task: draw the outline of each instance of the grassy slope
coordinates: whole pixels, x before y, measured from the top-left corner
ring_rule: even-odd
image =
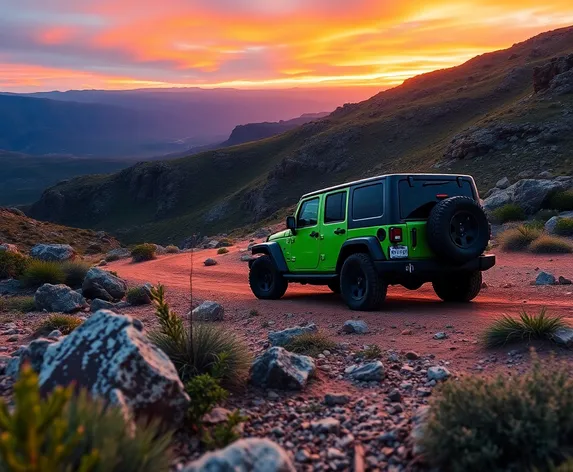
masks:
[[[532,98],[532,71],[535,66],[546,63],[550,58],[573,52],[573,28],[548,33],[503,51],[482,55],[458,67],[426,74],[407,81],[401,86],[381,93],[362,103],[340,109],[322,121],[306,125],[276,137],[162,163],[163,171],[180,181],[174,204],[163,212],[158,204],[162,195],[140,198],[136,188],[126,189],[126,179],[137,170],[153,172],[158,163],[146,163],[111,177],[81,178],[59,187],[58,192],[66,195],[66,204],[56,212],[46,198],[31,210],[40,217],[75,225],[116,230],[126,241],[149,240],[160,242],[177,242],[194,232],[228,231],[252,221],[259,205],[266,207],[257,217],[265,217],[295,202],[301,194],[314,189],[352,179],[390,172],[445,171],[433,167],[442,157],[453,136],[472,126],[487,126],[497,122],[536,122],[557,118],[564,108],[573,106],[572,96],[559,97],[559,104]],[[572,173],[573,143],[571,139],[563,144],[560,153],[548,153],[544,164],[540,164],[538,154],[526,151],[516,156],[507,151],[497,151],[476,159],[458,161],[445,170],[474,174],[481,190],[489,189],[503,174],[511,178],[524,169],[541,170],[550,167],[554,172]],[[95,214],[87,210],[103,187],[114,203]],[[294,171],[275,178],[275,170],[287,161],[298,164]],[[225,208],[214,217],[208,215],[223,204]],[[258,204],[245,196],[252,191]],[[338,162],[345,164],[332,170],[332,164]],[[498,86],[510,83],[501,91]]]

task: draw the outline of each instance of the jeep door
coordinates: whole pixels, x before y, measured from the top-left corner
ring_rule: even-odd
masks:
[[[324,209],[322,217],[320,255],[319,270],[327,272],[331,272],[335,271],[338,258],[343,244],[347,238],[347,212],[348,188],[340,191],[334,191],[324,195]]]
[[[318,267],[319,259],[320,233],[319,218],[322,196],[317,196],[306,199],[300,203],[296,216],[296,235],[291,237],[291,260],[292,266],[296,271],[307,270],[314,270]]]

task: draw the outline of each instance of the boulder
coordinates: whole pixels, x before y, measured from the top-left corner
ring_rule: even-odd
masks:
[[[556,227],[558,222],[561,218],[558,216],[554,216],[547,221],[544,226],[545,231],[550,234],[555,234]]]
[[[114,303],[103,300],[96,298],[91,303],[91,312],[96,312],[103,309],[110,310],[114,308]]]
[[[553,335],[553,339],[556,343],[564,345],[567,347],[573,346],[573,328],[561,328],[556,331]]]
[[[305,387],[309,379],[314,375],[316,368],[313,359],[307,356],[295,354],[288,351],[281,347],[271,347],[255,360],[251,368],[250,377],[251,383],[259,387],[279,389],[294,389],[299,390]]]
[[[535,282],[535,285],[553,285],[557,282],[555,276],[549,273],[542,271],[537,275]]]
[[[85,388],[94,396],[113,402],[119,399],[137,416],[156,417],[178,424],[184,419],[190,400],[172,362],[161,350],[151,343],[143,331],[143,326],[140,321],[128,316],[118,315],[108,310],[100,310],[65,338],[49,346],[45,354],[39,377],[41,392],[45,394],[59,385],[65,386],[73,382],[79,388]]]
[[[5,295],[14,295],[18,293],[22,288],[21,282],[16,279],[8,279],[6,280],[0,281],[0,296]]]
[[[131,253],[129,249],[123,248],[119,248],[109,251],[106,255],[106,260],[116,260],[131,257]]]
[[[385,372],[383,364],[379,361],[373,362],[361,365],[354,365],[349,367],[344,371],[348,376],[354,380],[359,381],[379,381],[383,380]]]
[[[208,267],[210,266],[214,266],[218,264],[218,263],[215,259],[211,258],[208,258],[204,261],[204,265]]]
[[[508,178],[506,177],[504,177],[498,181],[497,182],[495,186],[497,188],[501,189],[505,189],[509,187],[510,186],[510,182]]]
[[[305,326],[298,326],[286,329],[281,331],[277,331],[269,332],[268,338],[272,346],[283,346],[287,344],[294,338],[303,334],[310,333],[314,333],[318,331],[318,329],[315,324],[310,324]]]
[[[18,356],[13,357],[9,362],[6,370],[6,374],[15,379],[19,376],[20,369],[25,363],[29,363],[33,370],[38,373],[40,372],[43,362],[45,353],[49,345],[50,345],[57,340],[53,339],[39,338],[32,341],[29,345],[22,348],[21,349]]]
[[[36,290],[34,298],[37,310],[44,310],[51,312],[74,313],[86,307],[86,301],[84,297],[69,287],[63,284],[54,285],[50,284],[45,284]]]
[[[359,320],[349,320],[344,323],[342,330],[345,334],[346,333],[364,334],[368,332],[368,327],[365,321]]]
[[[224,308],[219,303],[212,301],[206,301],[192,311],[193,319],[197,321],[204,321],[208,322],[213,321],[222,321],[224,318]]]
[[[109,272],[93,266],[87,273],[82,286],[83,296],[89,299],[94,299],[98,298],[105,301],[116,301],[122,299],[125,295],[127,291],[127,284],[121,278],[117,277]]]
[[[74,250],[70,245],[64,244],[36,244],[30,251],[30,257],[44,261],[61,261],[59,262],[70,260],[75,258],[76,254]]]
[[[7,252],[17,254],[19,254],[19,251],[16,245],[13,244],[3,243],[1,244],[0,245],[0,252]]]
[[[291,460],[283,448],[268,439],[251,438],[238,440],[225,448],[204,454],[201,458],[184,466],[180,472],[228,472],[232,471],[243,472],[295,472],[295,468]]]
[[[448,369],[442,366],[433,366],[428,369],[427,373],[427,377],[429,381],[434,380],[438,381],[445,380],[450,377],[451,373]]]

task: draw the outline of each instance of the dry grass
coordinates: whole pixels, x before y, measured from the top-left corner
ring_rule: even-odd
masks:
[[[532,252],[540,254],[560,254],[573,253],[573,243],[565,238],[547,235],[543,235],[530,244],[529,249]]]
[[[507,230],[500,234],[499,237],[500,247],[507,251],[523,251],[527,250],[530,244],[535,240],[541,236],[542,232],[540,229],[524,225],[520,225],[519,227]]]
[[[334,341],[325,334],[318,332],[311,332],[309,333],[304,333],[293,338],[290,342],[283,346],[288,351],[309,356],[315,357],[322,353],[325,350],[332,350],[336,345]]]

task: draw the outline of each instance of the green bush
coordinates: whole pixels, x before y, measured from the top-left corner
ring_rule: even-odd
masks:
[[[508,222],[515,221],[522,221],[526,219],[526,215],[524,211],[520,206],[516,204],[511,203],[502,206],[492,211],[492,218],[496,223],[501,224]]]
[[[541,236],[542,232],[541,230],[524,225],[520,225],[519,227],[507,230],[503,232],[499,235],[499,239],[501,248],[507,251],[523,251],[527,250],[530,244],[535,240]]]
[[[229,251],[226,247],[222,247],[217,250],[217,254],[221,255],[229,253]]]
[[[42,261],[31,258],[21,278],[21,281],[25,286],[35,288],[47,283],[56,285],[65,283],[66,277],[61,263],[53,261]]]
[[[88,271],[92,267],[89,263],[82,261],[67,261],[62,264],[62,269],[65,275],[65,283],[70,287],[76,289],[81,287]]]
[[[202,436],[202,441],[209,450],[215,450],[224,448],[240,438],[240,434],[237,430],[239,425],[248,419],[248,418],[241,415],[239,410],[235,410],[234,412],[230,413],[226,421],[222,422],[207,430],[206,428]]]
[[[58,330],[62,332],[62,334],[67,335],[83,323],[82,319],[76,316],[61,314],[52,314],[40,323],[34,334],[34,337],[45,336],[54,330]]]
[[[119,255],[117,254],[108,254],[110,255],[106,255],[105,260],[107,262],[112,262],[117,261],[121,259]]]
[[[151,303],[151,298],[148,289],[142,286],[130,288],[127,292],[126,297],[126,301],[131,305],[135,306],[149,304]]]
[[[14,253],[6,251],[0,251],[0,280],[8,278],[18,278],[22,276],[29,262],[29,258],[19,253]]]
[[[220,386],[219,381],[209,374],[202,374],[194,377],[189,380],[186,385],[186,390],[192,400],[188,415],[192,425],[197,425],[201,424],[203,417],[213,409],[218,404],[226,400],[228,396],[228,392]]]
[[[149,337],[158,347],[164,351],[174,364],[183,382],[187,382],[196,375],[209,374],[218,378],[223,387],[230,390],[236,390],[244,386],[251,363],[252,357],[246,344],[234,333],[211,324],[201,323],[184,323],[183,319],[171,310],[165,299],[164,287],[160,285],[152,290],[152,298],[155,305],[160,328],[150,333]]]
[[[542,254],[554,254],[573,253],[573,243],[563,238],[546,235],[542,235],[541,237],[532,242],[529,248],[531,252]]]
[[[535,215],[533,220],[538,221],[544,224],[546,222],[553,217],[558,215],[560,213],[556,210],[544,209],[540,209]]]
[[[571,451],[571,439],[573,435],[573,382],[566,365],[542,365],[535,356],[532,369],[524,374],[510,376],[502,374],[495,378],[468,376],[456,382],[446,382],[431,401],[429,418],[424,428],[421,443],[425,456],[437,470],[457,472],[478,471],[517,471],[547,470],[550,463],[560,466]]]
[[[170,254],[176,254],[180,252],[180,248],[174,245],[168,245],[166,248],[166,252]]]
[[[555,228],[555,232],[560,235],[565,236],[573,236],[573,218],[561,218],[557,220]]]
[[[144,243],[146,244],[141,244],[136,246],[132,249],[131,254],[133,262],[141,262],[150,260],[155,259],[156,248],[157,247],[153,244]]]
[[[357,352],[357,357],[368,360],[373,360],[382,358],[382,350],[378,345],[372,344],[367,346],[361,351]]]
[[[32,312],[36,309],[35,305],[34,296],[14,296],[16,297],[2,298],[0,296],[0,312],[5,312],[12,311],[24,313]]]
[[[538,315],[528,315],[525,311],[521,311],[518,318],[514,318],[504,315],[493,323],[484,333],[484,340],[487,347],[497,347],[513,342],[530,341],[534,339],[551,339],[555,331],[566,326],[561,317],[548,316],[544,307]]]
[[[330,350],[335,347],[335,343],[327,336],[319,332],[312,332],[308,333],[304,333],[295,337],[283,347],[288,351],[309,356],[316,357],[325,350]]]
[[[545,206],[550,209],[561,211],[569,211],[573,210],[573,188],[572,190],[562,191],[554,193],[549,197],[546,205]]]

